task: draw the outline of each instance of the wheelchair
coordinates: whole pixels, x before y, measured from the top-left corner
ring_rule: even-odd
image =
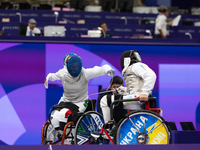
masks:
[[[80,145],[91,144],[109,144],[128,145],[132,144],[136,145],[141,144],[172,144],[172,136],[170,128],[164,118],[157,113],[162,113],[162,108],[156,108],[156,98],[151,96],[145,104],[145,109],[130,112],[123,117],[117,124],[113,118],[113,106],[118,103],[121,102],[139,101],[139,99],[130,99],[116,100],[112,103],[110,107],[111,113],[111,121],[104,123],[104,120],[101,114],[97,113],[94,108],[94,106],[92,110],[88,105],[87,111],[80,115],[77,122],[68,122],[65,126],[63,133],[62,140],[56,140],[54,134],[55,136],[55,131],[49,120],[43,125],[42,132],[41,144],[58,144],[58,143],[71,145],[72,144]],[[91,136],[91,133],[96,131],[101,129],[100,136],[97,140]],[[112,126],[111,132],[113,132],[113,140],[110,136],[107,131],[108,126]],[[103,135],[107,135],[106,139]],[[89,104],[91,104],[91,100]]]
[[[112,143],[110,144],[128,145],[132,144],[136,145],[141,144],[171,144],[172,142],[172,137],[171,130],[167,123],[162,116],[162,109],[160,108],[156,108],[156,98],[154,97],[149,97],[149,99],[145,104],[145,109],[134,111],[131,112],[125,115],[120,121],[116,123],[114,120],[113,115],[113,106],[121,102],[139,101],[139,99],[129,99],[117,100],[112,103],[110,107],[111,113],[111,121],[105,124],[104,125],[100,133],[101,135],[106,134],[107,138]],[[109,134],[108,134],[106,129],[109,124],[113,126],[115,126],[114,131],[115,132],[111,131],[113,133],[114,137],[112,140]],[[104,140],[103,136],[100,136],[101,141],[103,138]],[[161,113],[161,115],[160,115],[157,113]]]
[[[97,112],[95,111],[95,107],[96,101],[94,100],[89,100],[88,102],[88,106],[85,112],[80,114],[78,118],[75,122],[71,121],[68,122],[65,126],[63,131],[63,135],[61,139],[56,139],[55,134],[57,133],[56,132],[52,125],[50,121],[50,119],[46,122],[44,123],[42,128],[41,145],[51,144],[52,145],[58,144],[65,145],[63,144],[70,145],[74,144],[79,145],[92,144],[93,142],[91,139],[90,133],[102,129],[104,122],[103,116]]]

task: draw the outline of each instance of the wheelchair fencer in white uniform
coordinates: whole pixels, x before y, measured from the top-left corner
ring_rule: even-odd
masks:
[[[62,82],[64,93],[63,91],[63,95],[60,99],[56,109],[52,112],[50,120],[51,122],[52,129],[55,129],[55,131],[52,130],[52,134],[56,134],[58,138],[62,137],[63,131],[64,128],[68,121],[68,118],[74,114],[79,113],[77,112],[82,113],[86,110],[88,103],[88,83],[90,79],[94,78],[108,74],[109,76],[113,76],[115,72],[114,71],[109,65],[104,65],[101,67],[96,66],[92,68],[88,68],[86,69],[82,67],[82,62],[81,57],[73,53],[70,53],[65,56],[64,61],[64,68],[60,69],[58,72],[54,73],[49,73],[46,78],[44,84],[47,89],[48,87],[48,81],[54,81],[59,80]]]

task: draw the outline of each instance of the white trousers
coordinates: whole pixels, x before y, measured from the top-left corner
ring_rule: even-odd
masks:
[[[65,116],[66,112],[70,109],[64,108],[60,110],[61,111],[56,110],[52,112],[51,117],[52,118],[51,121],[52,124],[54,128],[60,127],[59,126],[59,122],[63,122],[67,123],[68,118],[65,118]],[[85,111],[87,107],[84,106],[85,101],[76,103],[73,103],[79,107],[79,112],[83,112]]]

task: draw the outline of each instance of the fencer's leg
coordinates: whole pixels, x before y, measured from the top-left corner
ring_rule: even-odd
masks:
[[[58,120],[59,118],[59,126],[57,134],[57,138],[60,139],[62,138],[64,128],[67,123],[69,115],[72,113],[71,110],[67,109],[68,108],[64,108],[60,110],[59,113]]]
[[[66,108],[64,108],[60,110],[59,119],[59,127],[60,125],[59,130],[63,131],[66,124],[68,120],[69,115],[72,114],[72,111]]]
[[[71,113],[72,115],[72,111],[66,108],[64,108],[60,110],[59,115],[59,127],[58,138],[60,138],[61,139],[63,135],[63,132],[64,128],[68,121],[68,119],[70,115]],[[69,139],[65,139],[64,144],[70,144],[71,142]]]
[[[59,113],[60,115],[59,111],[56,110],[52,112],[51,117],[51,123],[53,126],[55,130],[59,130]]]
[[[54,142],[55,140],[56,130],[60,129],[59,128],[59,116],[58,118],[59,114],[59,111],[56,111],[56,110],[52,112],[51,115],[51,121],[50,119],[51,123],[48,127],[47,130],[47,141],[51,141]]]
[[[55,141],[56,130],[54,128],[52,124],[49,124],[48,128],[47,129],[46,141],[47,143],[45,144],[50,144],[50,141],[53,142]]]

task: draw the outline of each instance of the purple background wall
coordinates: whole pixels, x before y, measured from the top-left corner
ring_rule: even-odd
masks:
[[[164,113],[163,117],[168,121],[176,121],[177,124],[181,121],[192,121],[196,129],[200,131],[200,122],[198,119],[200,115],[199,106],[199,97],[198,93],[199,89],[199,79],[195,76],[199,74],[200,55],[199,46],[154,46],[148,45],[144,46],[140,45],[115,45],[85,44],[61,44],[13,43],[0,43],[0,105],[4,108],[0,110],[0,144],[17,145],[36,145],[40,144],[41,129],[43,124],[46,120],[47,114],[50,108],[54,104],[56,104],[62,95],[62,88],[59,82],[50,82],[49,90],[45,90],[43,83],[46,75],[50,72],[55,72],[63,67],[63,57],[69,52],[74,52],[81,56],[84,68],[92,67],[96,65],[111,64],[115,69],[117,74],[120,75],[120,57],[124,50],[136,49],[140,51],[144,63],[148,64],[156,73],[157,79],[155,87],[153,91],[153,96],[157,97],[158,106],[162,107]],[[98,84],[108,88],[110,77],[106,76],[91,80],[89,83],[89,94],[98,93]],[[97,95],[89,97],[92,99],[96,99]],[[171,114],[176,114],[177,118],[173,118]],[[188,109],[181,109],[186,107]]]

